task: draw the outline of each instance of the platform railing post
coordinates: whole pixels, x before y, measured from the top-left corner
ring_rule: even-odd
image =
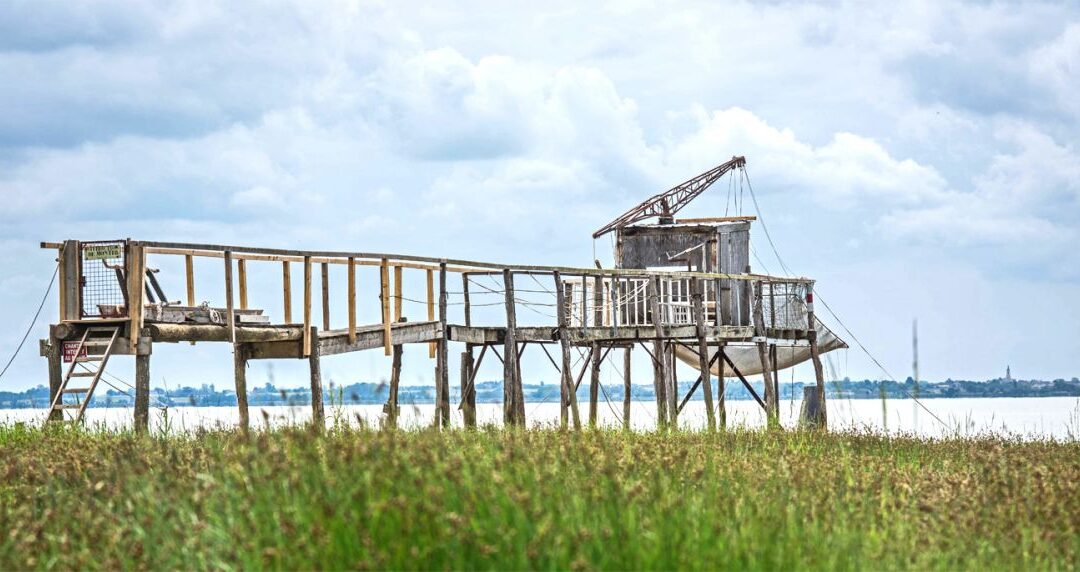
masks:
[[[439,290],[438,307],[439,329],[440,335],[436,343],[436,350],[438,375],[437,379],[438,405],[441,415],[441,424],[444,429],[450,427],[450,399],[448,365],[448,350],[447,331],[448,309],[447,274],[447,263],[440,263],[439,272]]]

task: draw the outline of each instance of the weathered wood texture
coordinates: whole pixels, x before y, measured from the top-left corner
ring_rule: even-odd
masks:
[[[137,431],[145,433],[149,430],[149,407],[150,385],[150,355],[136,355],[135,362],[135,384],[134,407],[134,426]]]
[[[708,355],[708,344],[702,295],[704,290],[701,279],[692,280],[693,289],[692,298],[693,309],[698,337],[699,370],[702,382],[707,418],[707,428],[711,431],[715,430],[716,424],[712,395],[711,376]]]
[[[234,344],[234,379],[240,425],[242,430],[246,431],[250,428],[250,424],[247,395],[246,373],[248,354],[248,349],[246,345],[242,344]]]
[[[309,365],[310,382],[312,415],[312,422],[313,426],[320,430],[325,429],[325,417],[321,373],[321,347],[317,328],[313,326],[310,333],[310,339],[313,340],[311,351],[308,357]]]
[[[568,417],[568,410],[572,416],[574,429],[580,429],[581,424],[577,405],[576,390],[572,377],[570,353],[570,344],[567,334],[567,328],[570,318],[568,311],[567,289],[562,280],[560,273],[556,271],[553,275],[556,291],[556,299],[558,330],[561,353],[560,371],[561,383],[561,407],[560,420],[563,427],[567,427]]]
[[[440,336],[435,343],[437,356],[437,373],[438,403],[441,425],[445,428],[450,427],[450,395],[448,365],[448,345],[445,336],[446,323],[448,318],[447,272],[445,264],[441,264],[439,275],[439,298],[438,303]]]

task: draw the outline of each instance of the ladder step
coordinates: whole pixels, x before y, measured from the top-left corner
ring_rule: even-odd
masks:
[[[72,373],[70,377],[93,377],[98,375],[98,371],[77,371]]]
[[[54,406],[54,409],[78,409],[82,406],[78,404],[58,404]]]
[[[76,359],[75,361],[79,363],[94,362],[98,362],[103,361],[103,356],[99,355],[87,356],[83,356]]]
[[[90,388],[66,388],[61,392],[67,394],[85,393],[89,393]]]

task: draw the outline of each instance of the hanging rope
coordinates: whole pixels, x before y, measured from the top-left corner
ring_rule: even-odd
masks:
[[[57,263],[41,301],[36,311],[30,324],[19,343],[13,354],[4,367],[0,372],[0,379],[4,376],[18,355],[36,324],[42,311],[43,307],[49,296],[58,273],[59,263]]]

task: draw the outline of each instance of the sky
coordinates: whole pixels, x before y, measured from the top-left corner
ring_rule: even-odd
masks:
[[[611,242],[591,240],[591,232],[639,201],[736,155],[745,155],[753,196],[786,268],[817,280],[817,292],[869,354],[828,313],[823,316],[853,347],[829,355],[830,374],[854,379],[910,376],[912,320],[918,319],[922,379],[983,379],[1003,376],[1008,364],[1017,378],[1080,376],[1080,48],[1080,8],[1075,3],[907,2],[902,8],[885,3],[559,2],[247,2],[10,0],[0,3],[0,216],[0,360],[6,362],[31,322],[55,265],[53,252],[39,249],[40,241],[123,238],[333,250],[375,251],[520,263],[591,266],[594,257],[611,265]],[[229,347],[156,346],[152,385],[232,384]],[[0,390],[46,384],[47,371],[36,344],[57,317],[55,288],[25,347],[0,382]],[[385,379],[390,368],[381,351],[324,359],[324,376],[343,383]],[[253,364],[248,384],[304,385],[306,369],[294,360]],[[253,304],[280,319],[280,284],[270,268],[252,287]],[[717,216],[729,209],[726,179],[681,212],[686,216]],[[758,221],[753,232],[755,272],[783,273]],[[425,350],[406,351],[404,383],[431,383],[431,362]],[[543,357],[526,365],[526,382],[558,381]],[[200,274],[200,294],[222,303],[212,269]],[[183,275],[161,265],[165,290],[182,293]],[[129,358],[116,360],[115,375],[132,379]],[[812,379],[812,369],[800,365],[791,378]]]

